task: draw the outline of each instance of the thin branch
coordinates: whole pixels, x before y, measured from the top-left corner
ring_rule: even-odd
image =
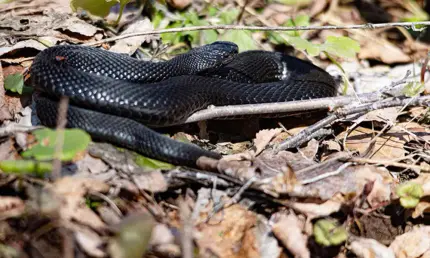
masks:
[[[322,109],[330,110],[350,104],[358,100],[356,97],[346,96],[341,96],[339,97],[333,97],[296,101],[284,102],[268,103],[256,104],[234,105],[211,107],[207,109],[201,110],[191,115],[184,123],[190,123],[205,120],[223,117],[237,117],[247,115],[259,115],[281,113],[306,112],[314,110],[324,110]],[[364,95],[359,95],[364,103],[374,102],[383,98],[374,94],[362,94]]]
[[[55,147],[55,152],[54,156],[52,174],[55,179],[57,179],[61,177],[61,160],[62,152],[64,141],[64,130],[66,126],[67,122],[67,113],[69,102],[69,98],[67,97],[62,97],[59,102],[57,116],[57,125],[56,129],[57,135]]]
[[[363,164],[373,164],[377,165],[390,166],[403,168],[408,169],[425,172],[430,172],[430,168],[427,164],[427,166],[423,165],[413,165],[386,160],[376,160],[364,158],[358,158],[354,157],[347,160],[347,161],[352,162]]]
[[[304,185],[313,183],[324,179],[333,176],[335,176],[341,173],[348,167],[352,165],[352,163],[351,162],[347,162],[340,166],[339,167],[339,168],[334,171],[325,173],[312,178],[301,181],[300,183]]]
[[[345,118],[350,115],[357,114],[363,115],[371,111],[390,107],[401,106],[405,106],[428,105],[430,101],[430,96],[421,96],[423,97],[403,98],[395,98],[387,100],[383,100],[378,102],[367,104],[359,106],[351,106],[339,109],[332,114],[316,123],[303,130],[294,136],[290,137],[278,146],[278,150],[283,150],[295,147],[297,147],[297,143],[302,139],[324,127],[332,124],[339,119]]]
[[[186,200],[181,199],[179,203],[179,213],[182,224],[181,229],[180,245],[183,258],[192,258],[194,257],[193,252],[193,221],[190,219],[192,218],[191,213],[185,201]]]
[[[407,79],[410,74],[409,70],[402,79],[373,92],[361,94],[356,96],[343,96],[322,98],[306,100],[283,102],[239,105],[217,106],[209,107],[206,109],[196,112],[186,119],[185,123],[189,123],[223,117],[238,117],[248,115],[253,115],[276,114],[283,113],[306,112],[317,110],[331,110],[355,103],[360,104],[376,102],[383,99],[387,96],[397,96],[402,94],[403,84],[407,83]]]
[[[295,26],[291,27],[279,26],[255,26],[233,25],[219,25],[197,26],[176,28],[164,29],[141,32],[125,34],[113,37],[90,43],[83,44],[89,46],[97,45],[122,39],[132,37],[148,35],[155,35],[159,34],[192,31],[215,30],[223,29],[228,30],[242,30],[265,31],[287,31],[310,30],[334,30],[349,29],[347,30],[356,29],[374,29],[392,27],[398,27],[411,28],[414,30],[419,30],[416,26],[430,26],[430,21],[425,21],[421,22],[400,22],[388,23],[372,24],[350,25],[334,26],[336,25],[314,26]]]

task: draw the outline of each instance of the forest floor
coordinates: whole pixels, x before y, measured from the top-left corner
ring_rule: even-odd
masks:
[[[377,25],[382,23],[427,21],[430,8],[419,1],[272,0],[268,1],[218,0],[171,0],[166,3],[143,1],[86,1],[14,0],[0,6],[0,257],[312,257],[430,257],[430,228],[427,213],[430,207],[430,163],[429,90],[427,66],[430,41],[428,30],[415,26]],[[212,118],[219,116],[218,109],[205,110],[190,117],[191,123],[163,131],[175,139],[195,144],[225,155],[221,160],[201,159],[197,169],[176,166],[144,157],[136,153],[101,142],[92,142],[84,131],[65,130],[60,144],[58,131],[41,129],[34,124],[35,119],[31,88],[26,85],[33,58],[47,47],[62,44],[78,44],[89,45],[147,60],[166,60],[191,49],[218,40],[233,41],[243,51],[255,49],[284,52],[309,61],[324,69],[340,81],[339,96],[334,101],[300,103],[307,113],[280,119],[201,120],[209,112]],[[282,26],[347,26],[341,29],[321,29],[288,31],[240,30],[223,28],[203,30],[186,30],[195,26],[224,25],[269,27]],[[175,32],[153,34],[148,31],[182,28]],[[297,107],[274,105],[276,111],[285,111]],[[360,28],[347,27],[358,24],[368,24]],[[121,7],[117,3],[126,4],[120,19]],[[140,34],[130,38],[129,33]],[[255,106],[262,112],[265,107]]]

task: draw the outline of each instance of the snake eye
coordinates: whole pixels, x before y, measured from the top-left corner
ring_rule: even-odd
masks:
[[[68,57],[62,56],[55,56],[55,60],[58,61],[65,61],[67,58]]]

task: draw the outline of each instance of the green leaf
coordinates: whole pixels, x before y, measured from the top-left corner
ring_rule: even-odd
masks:
[[[233,8],[230,9],[225,11],[221,13],[219,17],[222,23],[225,24],[231,24],[235,22],[239,14],[239,9]]]
[[[221,35],[220,40],[225,41],[231,41],[236,43],[241,51],[244,51],[258,49],[258,47],[254,40],[250,31],[232,30],[230,30]]]
[[[360,51],[360,46],[358,42],[354,40],[344,36],[338,37],[332,36],[328,36],[325,43],[321,46],[322,51],[325,51],[331,54],[342,57],[349,58],[355,58],[356,54]]]
[[[89,12],[94,15],[101,17],[106,17],[109,13],[111,8],[115,5],[119,3],[120,5],[120,10],[118,20],[115,22],[118,23],[121,18],[125,5],[131,0],[71,0],[71,6],[72,10],[76,12],[77,9],[80,8]]]
[[[71,6],[72,10],[76,12],[77,9],[80,8],[85,10],[96,16],[104,17],[108,15],[112,6],[119,3],[119,0],[71,0]]]
[[[48,162],[42,162],[31,160],[5,160],[0,162],[0,168],[4,173],[11,174],[28,174],[30,173],[42,176],[47,173],[50,173],[52,170],[52,163]]]
[[[338,226],[337,221],[330,219],[322,219],[317,221],[314,225],[313,230],[313,234],[317,243],[324,246],[329,246],[338,245],[347,240],[348,234],[345,228],[341,226]]]
[[[303,39],[299,37],[288,37],[288,43],[298,50],[306,50],[309,55],[314,56],[318,55],[320,53],[321,49],[320,50],[320,45],[314,44],[305,39]]]
[[[175,33],[166,33],[161,35],[163,43],[175,45],[188,39],[194,45],[200,45],[201,43],[206,44],[217,40],[218,34],[212,30],[208,31],[187,31]],[[194,26],[199,26],[210,25],[206,20],[200,19],[199,15],[194,11],[188,11],[190,12],[181,13],[181,18],[183,18],[183,21],[178,21],[173,23],[166,27],[167,28],[189,27]]]
[[[157,169],[165,169],[163,170],[173,169],[174,167],[173,165],[165,162],[153,159],[137,154],[135,160],[134,160],[138,166],[146,168]]]
[[[403,89],[403,94],[408,97],[413,97],[418,95],[423,92],[425,88],[423,83],[419,82],[409,82]]]
[[[305,6],[309,5],[312,1],[313,0],[273,0],[276,2],[281,3],[285,5],[294,6]]]
[[[14,74],[12,74],[7,76],[4,81],[4,86],[6,90],[20,94],[22,94],[24,86],[24,78],[22,74],[18,73]]]
[[[424,191],[421,185],[413,182],[407,182],[398,186],[396,190],[397,195],[400,197],[400,204],[405,208],[413,208],[419,203],[420,199],[424,194]]]
[[[22,157],[29,158],[33,158],[40,161],[52,160],[57,157],[64,161],[70,161],[80,152],[84,151],[87,147],[91,140],[89,134],[82,130],[78,129],[69,129],[58,131],[52,130],[47,128],[34,131],[33,133],[37,140],[37,144],[32,147],[28,150],[22,153]],[[62,150],[59,154],[55,153],[56,141],[60,133],[64,133],[64,140]]]
[[[302,26],[309,26],[310,24],[310,17],[306,15],[298,15],[293,19],[289,19],[283,26],[289,27]],[[298,36],[304,32],[302,31],[287,31],[286,34],[292,36]]]

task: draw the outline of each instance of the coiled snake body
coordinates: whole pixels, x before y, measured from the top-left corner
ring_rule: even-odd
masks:
[[[333,96],[336,92],[336,85],[332,77],[323,70],[305,61],[279,53],[262,51],[250,51],[237,54],[238,48],[233,42],[216,42],[193,50],[164,62],[141,61],[127,56],[93,48],[77,46],[58,46],[49,48],[38,54],[31,67],[32,86],[43,93],[36,100],[37,114],[43,124],[55,127],[58,97],[68,96],[71,104],[67,115],[68,127],[76,127],[87,131],[96,139],[105,141],[137,151],[146,156],[179,165],[196,166],[196,160],[202,156],[220,158],[219,154],[204,150],[194,145],[175,141],[148,128],[144,124],[151,126],[163,126],[181,123],[194,112],[210,105],[220,106],[225,105],[267,103]]]

